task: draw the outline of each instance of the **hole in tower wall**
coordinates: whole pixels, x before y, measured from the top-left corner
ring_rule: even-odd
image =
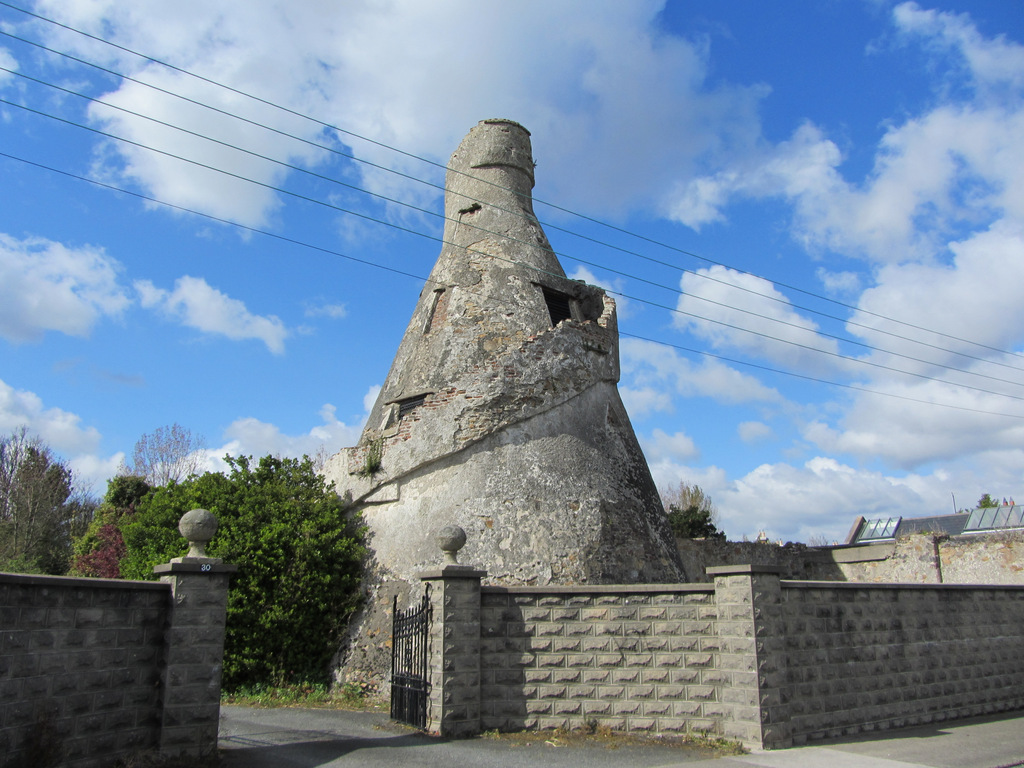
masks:
[[[447,311],[447,291],[443,288],[435,290],[428,316],[424,324],[423,333],[428,334],[436,324],[443,323],[446,317]]]
[[[558,325],[561,321],[572,319],[572,300],[570,296],[566,294],[544,287],[542,287],[544,297],[549,313],[553,327]]]

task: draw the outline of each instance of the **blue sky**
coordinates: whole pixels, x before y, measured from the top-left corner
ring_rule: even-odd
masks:
[[[856,516],[939,514],[971,505],[983,494],[1024,497],[1024,19],[1017,2],[898,3],[854,0],[819,2],[356,2],[21,0],[0,9],[0,431],[29,426],[99,492],[140,435],[176,422],[205,437],[212,469],[225,453],[301,455],[354,444],[440,246],[442,166],[465,133],[481,118],[514,118],[531,130],[537,167],[536,210],[567,272],[617,293],[622,336],[622,394],[658,484],[697,483],[712,496],[727,534],[798,541],[842,539]]]

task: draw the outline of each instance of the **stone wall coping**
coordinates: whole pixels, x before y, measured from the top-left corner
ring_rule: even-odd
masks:
[[[989,584],[933,583],[879,582],[849,582],[827,581],[779,580],[783,589],[852,589],[856,590],[873,589],[926,590],[972,590],[976,591],[995,590],[1024,591],[1024,585]]]
[[[572,585],[518,586],[485,585],[481,587],[481,593],[534,594],[638,594],[661,593],[688,593],[697,592],[714,593],[715,589],[713,584],[701,583],[676,583],[672,584],[594,584]]]
[[[476,579],[481,579],[487,576],[486,570],[482,570],[476,569],[471,566],[447,565],[442,567],[421,571],[415,575],[421,580]]]
[[[143,581],[89,577],[81,577],[59,576],[32,574],[21,574],[0,572],[0,583],[33,585],[46,586],[56,588],[82,588],[166,590],[170,588],[168,584],[156,581]]]
[[[186,573],[217,574],[225,573],[229,574],[237,572],[239,566],[211,560],[195,558],[189,561],[165,563],[154,566],[153,572],[160,575]]]
[[[754,564],[735,564],[737,565],[714,566],[705,568],[707,575],[712,576],[740,575],[747,574],[781,574],[786,570],[782,566]]]
[[[895,542],[886,543],[842,545],[823,550],[830,560],[837,563],[850,563],[879,561],[884,560],[891,556],[895,549]]]

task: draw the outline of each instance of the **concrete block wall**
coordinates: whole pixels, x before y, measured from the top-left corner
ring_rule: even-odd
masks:
[[[709,568],[713,584],[515,587],[480,587],[477,632],[473,632],[474,597],[465,582],[445,590],[453,624],[445,629],[446,611],[435,609],[432,641],[450,662],[431,666],[430,728],[444,735],[463,735],[484,729],[605,728],[661,734],[710,733],[764,748],[782,748],[821,738],[1024,708],[1024,587],[783,581],[778,567],[743,565]],[[471,700],[472,710],[456,707],[455,730],[449,731],[444,719],[452,704]],[[447,579],[435,572],[435,595]]]
[[[88,764],[102,755],[107,766],[118,756],[156,748],[161,718],[161,667],[170,591],[167,584],[7,574],[0,574],[0,754],[4,765]]]
[[[616,729],[672,734],[715,731],[722,712],[720,689],[723,679],[715,663],[720,647],[715,629],[716,613],[712,590],[706,585],[629,586],[516,588],[483,587],[481,598],[481,728],[511,730],[526,728],[583,728],[598,724]]]
[[[157,568],[163,582],[147,582],[40,576],[0,573],[0,767],[60,766],[70,768],[106,768],[132,756],[147,753],[199,760],[216,751],[228,577],[236,568],[211,559],[187,557]]]
[[[785,703],[794,742],[907,726],[1024,708],[1024,587],[936,586],[782,582],[786,676]]]

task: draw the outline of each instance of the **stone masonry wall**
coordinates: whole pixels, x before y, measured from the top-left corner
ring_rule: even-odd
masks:
[[[120,756],[157,747],[161,719],[160,696],[161,665],[166,619],[170,604],[170,588],[167,584],[0,574],[0,754],[4,765],[52,765],[49,756],[65,764],[88,764],[88,759],[103,756],[105,766]]]
[[[730,542],[713,539],[677,539],[676,543],[687,575],[694,581],[712,580],[704,575],[707,567],[743,564],[779,566],[783,578],[802,580],[895,583],[1024,584],[1024,531],[1010,531],[949,537],[935,534],[910,534],[897,540],[851,546],[815,547],[791,543],[780,545],[768,542]]]
[[[457,664],[434,666],[430,684],[444,694],[431,701],[430,729],[446,735],[445,718],[449,710],[459,736],[484,729],[608,728],[657,734],[712,733],[764,748],[782,748],[816,739],[1024,708],[1024,587],[781,581],[779,567],[740,565],[709,568],[714,584],[514,587],[482,586],[479,593],[479,633],[471,632],[473,592],[463,573],[458,598],[445,598],[445,610],[435,610],[435,623],[451,609],[454,631],[435,626],[432,637]],[[435,594],[447,577],[434,572]],[[456,705],[470,699],[477,714]]]

